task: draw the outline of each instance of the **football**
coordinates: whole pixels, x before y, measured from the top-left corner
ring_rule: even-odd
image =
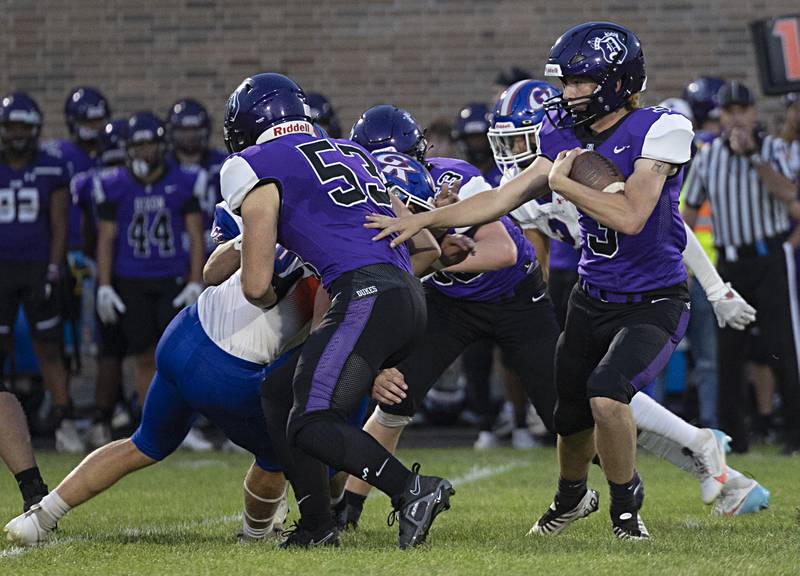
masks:
[[[625,178],[617,166],[610,160],[598,152],[592,151],[586,151],[576,157],[569,174],[570,178],[588,187],[610,193],[621,192],[624,188]]]

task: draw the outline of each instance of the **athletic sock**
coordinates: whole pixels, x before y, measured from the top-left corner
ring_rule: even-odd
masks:
[[[37,496],[44,497],[48,492],[48,488],[44,482],[38,467],[34,467],[24,470],[14,475],[23,499],[26,503]]]
[[[587,476],[579,480],[569,480],[559,477],[556,499],[558,505],[571,508],[577,504],[587,491]]]
[[[345,490],[344,497],[347,505],[351,506],[355,508],[361,512],[363,508],[367,496],[359,494]]]
[[[617,513],[630,512],[636,509],[636,504],[634,490],[639,481],[637,474],[635,473],[630,481],[622,484],[617,484],[610,481],[608,483],[610,488],[611,502],[610,508],[612,517]]]
[[[635,422],[638,429],[654,432],[672,440],[681,445],[695,451],[700,450],[700,444],[698,436],[700,429],[690,424],[665,408],[644,393],[636,393],[630,403]]]
[[[40,522],[45,529],[53,529],[57,523],[71,508],[68,504],[67,505],[55,490],[43,498],[39,504],[41,508],[46,514],[39,517]]]

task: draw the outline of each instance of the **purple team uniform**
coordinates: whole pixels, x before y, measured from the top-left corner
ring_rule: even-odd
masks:
[[[681,256],[686,242],[685,229],[678,210],[679,195],[683,174],[682,169],[665,181],[658,201],[639,235],[627,235],[605,227],[581,211],[579,220],[582,242],[582,253],[578,269],[581,280],[571,294],[564,335],[559,343],[556,362],[556,379],[559,401],[555,417],[556,428],[561,435],[573,434],[594,425],[588,398],[600,396],[626,403],[661,371],[686,330],[689,316],[685,269]],[[556,129],[546,119],[539,135],[539,153],[553,161],[559,152],[578,147],[594,150],[614,162],[626,179],[633,173],[636,159],[645,158],[681,166],[689,160],[693,134],[688,120],[663,108],[647,108],[630,112],[616,124],[600,134],[593,134],[585,127]]]
[[[131,353],[136,354],[143,352],[156,343],[166,327],[178,311],[171,303],[185,285],[185,278],[190,270],[189,242],[185,221],[186,214],[200,212],[199,195],[205,190],[205,173],[201,169],[180,167],[168,162],[164,174],[157,182],[146,185],[137,180],[126,167],[109,168],[96,173],[93,185],[94,198],[99,219],[116,222],[117,234],[113,248],[112,278],[115,289],[125,304],[127,309],[121,320],[122,333]]]
[[[51,141],[44,146],[61,156],[68,168],[71,179],[98,166],[99,160],[91,156],[71,140]],[[84,210],[89,204],[79,202],[73,197],[69,211],[68,238],[67,242],[68,250],[80,250],[84,244],[84,239],[82,235],[82,219],[85,214]]]
[[[60,312],[54,288],[49,298],[45,296],[46,271],[50,258],[51,233],[50,218],[51,193],[60,190],[67,190],[69,183],[69,171],[62,159],[45,148],[40,148],[33,161],[20,170],[13,170],[4,161],[0,163],[0,264],[7,272],[0,282],[0,337],[11,337],[19,305],[23,302],[28,322],[35,334],[40,337],[58,337],[60,330]]]
[[[418,342],[410,356],[398,365],[408,386],[409,393],[401,403],[389,406],[381,405],[381,411],[398,416],[413,416],[434,383],[451,363],[469,347],[472,352],[463,357],[478,358],[483,346],[476,352],[473,344],[488,343],[489,359],[495,343],[500,347],[505,363],[518,377],[548,429],[552,429],[552,418],[555,402],[555,391],[553,385],[553,359],[559,328],[533,248],[517,226],[506,216],[500,220],[517,248],[517,259],[514,265],[495,271],[480,273],[458,273],[438,272],[425,281],[428,316],[426,332]],[[437,191],[446,183],[460,183],[459,196],[463,198],[492,188],[479,170],[465,161],[445,158],[428,158],[427,164]],[[489,408],[481,417],[481,429],[489,429],[495,415]],[[476,227],[463,232],[470,236],[480,227]]]

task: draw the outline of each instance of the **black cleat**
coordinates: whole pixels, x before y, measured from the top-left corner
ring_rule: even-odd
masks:
[[[632,510],[611,510],[612,530],[615,536],[621,540],[645,540],[651,538],[638,512],[642,507],[644,500],[644,484],[637,474],[635,475],[636,483],[634,489],[635,508]]]
[[[350,504],[345,503],[341,506],[338,506],[334,511],[334,518],[339,531],[352,530],[356,530],[362,513],[364,509]]]
[[[32,506],[39,503],[48,493],[48,486],[41,481],[33,481],[30,485],[26,485],[23,489],[23,496],[24,500],[23,505],[23,513],[28,511]]]
[[[450,508],[450,497],[456,493],[450,482],[440,477],[419,475],[420,464],[416,463],[411,467],[413,475],[404,491],[399,497],[393,498],[392,503],[394,508],[386,521],[390,527],[397,521],[399,522],[399,548],[404,549],[417,546],[424,543],[431,526],[434,520],[438,514]]]
[[[577,520],[585,517],[598,510],[599,500],[599,496],[598,492],[592,489],[588,489],[581,498],[574,506],[569,508],[560,504],[557,497],[545,513],[539,519],[528,532],[528,535],[554,535],[558,534],[562,531],[571,523]]]
[[[334,527],[312,531],[304,529],[300,522],[296,522],[291,529],[284,531],[281,535],[286,538],[278,547],[282,549],[300,548],[333,547],[340,547],[340,542],[337,529]]]

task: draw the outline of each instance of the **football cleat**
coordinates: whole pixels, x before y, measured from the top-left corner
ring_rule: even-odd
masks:
[[[753,479],[742,476],[731,480],[724,488],[711,513],[718,516],[732,516],[758,512],[769,507],[770,492]]]
[[[419,471],[420,465],[416,462],[412,467],[412,475],[403,493],[398,497],[393,498],[392,502],[394,510],[390,513],[386,523],[391,527],[395,522],[399,522],[399,549],[404,549],[417,546],[424,543],[431,526],[437,515],[450,508],[450,497],[456,493],[450,482],[443,478],[432,476],[420,476]]]
[[[9,540],[20,546],[34,546],[45,542],[51,538],[54,532],[55,520],[45,511],[41,508],[39,504],[35,504],[26,512],[16,517],[7,523],[4,529]]]
[[[356,530],[363,510],[351,504],[343,503],[343,505],[334,509],[334,517],[337,527],[340,531],[351,530]]]
[[[527,535],[554,535],[558,534],[562,531],[571,523],[577,520],[585,517],[598,510],[599,504],[599,495],[597,491],[589,488],[584,495],[574,507],[568,509],[560,507],[556,498],[549,508],[533,526],[529,531]]]
[[[479,431],[479,435],[473,445],[474,450],[484,450],[495,449],[501,447],[501,443],[498,437],[491,431],[484,431]]]
[[[205,452],[214,450],[214,445],[207,439],[199,428],[192,427],[180,445],[181,448],[194,452]]]
[[[301,522],[295,522],[292,528],[286,531],[281,534],[285,539],[278,547],[282,549],[301,548],[332,547],[340,547],[340,542],[337,529],[334,527],[313,531],[303,528]]]
[[[82,454],[86,452],[86,445],[75,425],[74,420],[64,418],[55,432],[55,447],[58,452],[72,454]]]
[[[511,442],[512,448],[519,450],[531,450],[540,446],[527,427],[525,428],[516,428],[512,431]]]
[[[628,511],[617,514],[612,514],[612,530],[615,536],[621,540],[648,540],[650,536],[638,512],[639,511]]]
[[[110,425],[104,422],[95,422],[90,426],[87,436],[87,443],[91,449],[99,448],[111,442],[112,440],[111,429]]]
[[[725,454],[730,450],[729,445],[731,438],[719,430],[709,429],[701,430],[706,436],[701,450],[690,452],[694,462],[693,474],[700,482],[702,500],[706,504],[712,503],[720,494],[727,480],[727,467]]]

